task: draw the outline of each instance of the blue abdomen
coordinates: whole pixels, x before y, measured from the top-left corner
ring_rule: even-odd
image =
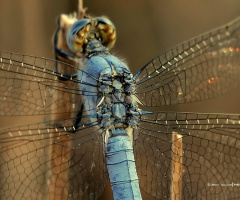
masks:
[[[113,195],[115,200],[141,200],[141,195],[139,187],[139,183],[136,168],[132,145],[129,137],[127,134],[125,129],[116,129],[110,132],[110,138],[109,138],[106,150],[106,160],[110,181],[112,187]]]

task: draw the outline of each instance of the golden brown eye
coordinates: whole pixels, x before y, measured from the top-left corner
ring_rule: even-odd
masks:
[[[97,22],[98,22],[96,27],[98,30],[100,34],[101,40],[102,45],[109,49],[115,44],[116,38],[116,30],[114,25],[109,19],[105,18],[96,18]]]
[[[84,42],[86,42],[86,40],[88,33],[90,29],[91,24],[91,20],[89,19],[83,19],[77,21],[72,25],[68,31],[67,36],[67,43],[70,49],[74,52],[82,52],[82,47]]]

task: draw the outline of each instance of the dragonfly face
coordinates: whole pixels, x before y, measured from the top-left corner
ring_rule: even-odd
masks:
[[[1,198],[6,199],[54,199],[58,197],[64,199],[96,199],[102,193],[107,178],[106,161],[104,157],[106,131],[98,126],[104,126],[102,115],[106,114],[107,127],[111,126],[114,122],[123,128],[121,120],[133,127],[133,138],[134,156],[141,191],[159,199],[181,198],[185,199],[234,198],[239,198],[239,191],[237,185],[230,188],[221,186],[227,182],[236,183],[239,179],[239,115],[200,113],[172,112],[164,112],[159,109],[160,105],[169,105],[199,101],[215,97],[239,86],[239,19],[228,25],[185,42],[165,52],[152,60],[133,76],[125,66],[121,73],[115,63],[114,68],[108,63],[103,69],[89,60],[96,58],[95,54],[84,60],[91,66],[85,69],[41,58],[1,52],[0,74],[1,84],[0,90],[4,97],[0,99],[2,106],[1,115],[27,115],[31,116],[57,114],[69,114],[70,116],[48,121],[44,123],[1,130],[0,135],[0,174]],[[137,110],[126,109],[125,104],[131,105],[135,100],[134,95],[141,103],[142,113]],[[123,118],[130,113],[133,118],[141,114],[140,118],[127,120]],[[62,65],[63,70],[55,71],[55,65]],[[108,134],[124,134],[121,129]],[[75,73],[61,73],[65,71],[77,71],[77,78]],[[209,189],[209,184],[216,184],[214,188]],[[117,94],[124,91],[124,98]],[[101,108],[98,116],[92,116]],[[84,101],[85,97],[89,97],[90,101]],[[152,108],[156,112],[146,112]],[[111,110],[107,106],[113,104]],[[114,120],[110,120],[113,112]],[[134,84],[128,84],[134,80]],[[75,106],[80,104],[85,106]]]
[[[89,42],[96,40],[101,41],[102,46],[103,44],[106,48],[110,48],[114,45],[116,38],[115,28],[111,21],[105,18],[96,18],[92,19],[84,19],[76,21],[70,28],[68,31],[67,36],[67,42],[70,49],[74,52],[82,52],[91,51],[95,48],[90,46],[94,44],[93,43],[89,44]]]

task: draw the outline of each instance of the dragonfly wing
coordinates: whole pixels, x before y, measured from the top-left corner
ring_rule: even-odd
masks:
[[[0,193],[1,199],[24,199],[29,196],[32,199],[55,199],[59,198],[68,199],[97,199],[104,190],[107,178],[105,159],[104,155],[102,134],[98,127],[98,123],[94,122],[90,123],[86,122],[79,124],[73,132],[73,126],[68,125],[73,119],[68,119],[64,120],[60,120],[62,127],[50,125],[45,123],[41,123],[7,129],[2,129],[0,132],[0,174],[1,178],[0,183]]]
[[[240,193],[238,185],[240,177],[239,169],[240,165],[240,115],[187,113],[175,112],[157,112],[152,114],[142,116],[140,125],[138,130],[135,130],[135,136],[134,147],[136,164],[141,188],[147,193],[159,199],[166,199],[179,197],[183,199],[223,199],[240,198]]]
[[[240,84],[240,58],[240,41],[239,37],[240,25],[240,20],[239,18],[229,24],[206,33],[176,46],[153,59],[138,72],[135,76],[137,78],[137,88],[136,93],[142,104],[150,107],[154,107],[164,105],[169,105],[181,103],[194,102],[209,99],[220,95],[239,86]]]
[[[18,54],[2,52],[0,52],[0,104],[1,106],[0,115],[5,116],[15,116],[26,115],[24,116],[42,115],[59,114],[56,118],[65,118],[77,113],[81,109],[82,99],[82,92],[79,83],[84,84],[89,84],[82,81],[82,75],[85,73],[80,69],[68,64],[53,60]],[[56,65],[61,65],[61,70],[59,67],[57,72]],[[88,87],[94,87],[90,83]],[[76,75],[76,70],[79,73]]]

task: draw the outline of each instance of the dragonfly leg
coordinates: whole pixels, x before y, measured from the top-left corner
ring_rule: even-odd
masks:
[[[84,108],[84,104],[82,104],[80,109],[76,117],[75,118],[74,122],[73,123],[76,129],[78,129],[82,120],[83,112]]]

